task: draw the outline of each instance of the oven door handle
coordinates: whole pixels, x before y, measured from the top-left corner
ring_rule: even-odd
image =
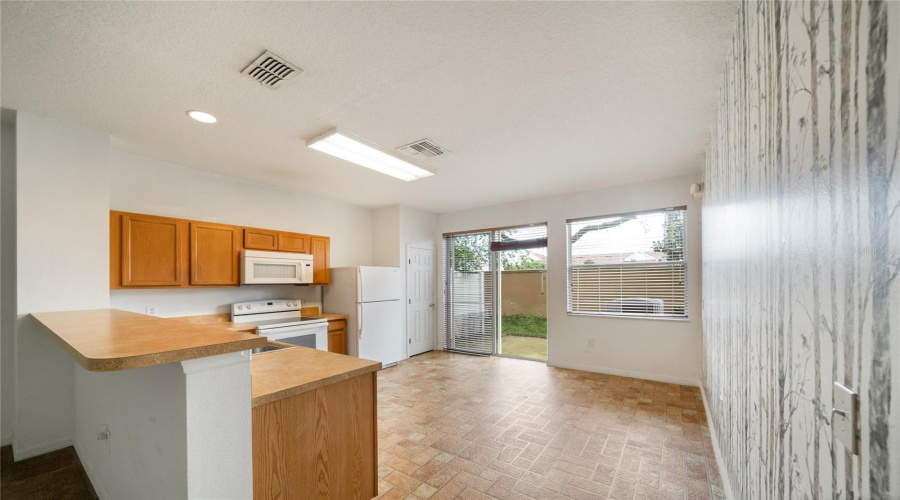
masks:
[[[258,334],[264,336],[268,336],[276,334],[289,333],[301,333],[323,327],[327,327],[327,322],[318,323],[305,325],[295,325],[269,328],[258,330]]]

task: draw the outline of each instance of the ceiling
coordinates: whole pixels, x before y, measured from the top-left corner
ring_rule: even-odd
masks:
[[[115,149],[292,190],[325,196],[368,207],[403,204],[437,213],[699,172],[738,7],[734,2],[309,2],[2,2],[2,10],[2,106],[55,117],[111,133]],[[427,137],[452,153],[426,162],[439,172],[435,177],[406,183],[306,148],[305,140],[335,125],[390,149]],[[263,87],[239,72],[266,48],[305,70],[278,90]],[[195,109],[215,114],[219,123],[205,126],[187,118],[184,111]]]

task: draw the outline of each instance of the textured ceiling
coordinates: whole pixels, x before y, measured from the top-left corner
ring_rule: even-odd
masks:
[[[699,172],[733,27],[737,4],[730,2],[598,2],[594,3],[350,2],[299,3],[291,2],[3,2],[2,14],[2,106],[56,117],[111,133],[116,149],[302,192],[313,193],[371,207],[398,203],[441,212]],[[439,175],[408,184],[305,148],[304,140],[336,125],[390,149],[428,136],[453,154],[428,161]],[[266,89],[238,72],[267,48],[302,67],[304,72],[278,90]],[[215,125],[202,125],[184,116],[188,109],[200,109],[219,117]]]

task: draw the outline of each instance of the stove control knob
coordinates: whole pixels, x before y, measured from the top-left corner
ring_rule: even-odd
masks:
[[[246,307],[248,310],[252,309],[252,306],[251,305],[247,305]]]
[[[242,305],[238,305],[237,308],[238,310],[242,310],[243,308],[243,306]]]

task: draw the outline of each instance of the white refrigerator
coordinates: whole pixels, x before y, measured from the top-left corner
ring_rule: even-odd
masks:
[[[347,328],[347,354],[366,359],[380,361],[385,367],[395,365],[404,357],[405,347],[402,328],[401,287],[400,269],[395,267],[356,266],[358,267],[331,268],[331,284],[323,289],[324,311],[348,315]]]

